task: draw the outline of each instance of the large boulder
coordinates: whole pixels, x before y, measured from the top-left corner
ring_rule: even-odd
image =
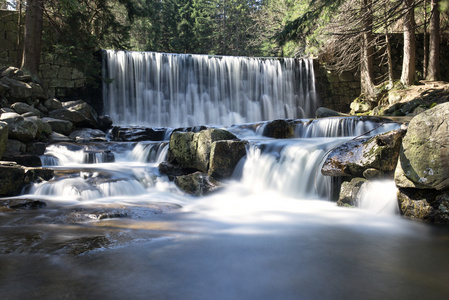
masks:
[[[58,119],[52,118],[43,118],[42,120],[44,124],[48,124],[51,128],[51,131],[52,131],[66,135],[70,135],[73,132],[74,128],[73,123],[69,121],[65,120]]]
[[[9,87],[9,96],[14,99],[20,100],[29,98],[33,95],[33,91],[32,87],[28,84],[24,82],[7,77],[2,77],[0,81],[5,85]]]
[[[25,184],[25,169],[19,166],[14,163],[6,163],[4,164],[0,164],[0,196],[11,196],[20,194],[21,191]]]
[[[395,181],[397,186],[403,188],[413,188],[443,190],[449,189],[449,103],[443,103],[416,116],[410,122],[407,133],[404,138],[400,152],[398,164],[395,173]]]
[[[54,98],[50,98],[46,100],[45,99],[44,106],[49,110],[54,110],[61,109],[63,108],[62,104],[58,99]]]
[[[181,176],[177,176],[174,181],[177,186],[184,191],[189,194],[196,196],[203,196],[211,193],[220,189],[220,184],[215,180],[207,174],[200,172],[194,172],[196,173]]]
[[[191,168],[199,170],[207,174],[209,167],[211,147],[213,142],[224,140],[232,140],[237,139],[235,135],[225,130],[217,129],[206,129],[208,130],[203,130],[197,133],[189,132],[173,132],[170,139],[169,148],[169,162],[175,162],[184,168]]]
[[[24,186],[33,182],[40,182],[46,180],[50,180],[54,175],[54,171],[50,169],[44,168],[35,168],[23,167],[18,165],[14,162],[0,162],[0,196],[15,196],[21,194]]]
[[[19,114],[31,113],[35,116],[38,116],[38,118],[41,114],[41,112],[37,109],[25,103],[21,102],[17,102],[13,104],[12,103],[11,107],[13,110]]]
[[[394,130],[368,138],[364,138],[350,141],[339,146],[332,150],[326,159],[324,163],[321,171],[323,175],[339,177],[339,176],[362,177],[364,172],[368,169],[375,169],[387,174],[393,174],[397,164],[399,151],[401,144],[402,138],[405,132],[403,129]]]
[[[8,124],[5,122],[1,122],[0,120],[0,159],[1,159],[5,151],[7,145],[8,135]]]
[[[8,123],[9,138],[18,140],[26,143],[31,141],[37,137],[39,128],[37,124],[32,119],[26,118],[16,113],[3,113],[0,117],[1,121]]]
[[[222,141],[217,141],[212,144],[210,152],[210,163],[209,167],[208,174],[217,179],[220,179],[230,177],[233,173],[235,167],[238,163],[246,154],[246,149],[247,141],[224,140]]]
[[[54,110],[49,113],[49,117],[68,121],[72,122],[75,126],[79,127],[83,127],[98,128],[99,126],[98,118],[97,114],[92,107],[83,101],[71,101],[70,105],[66,105],[60,109]]]

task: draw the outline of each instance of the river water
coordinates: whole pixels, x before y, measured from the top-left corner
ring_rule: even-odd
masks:
[[[377,124],[351,119],[343,131],[350,134],[343,137],[332,137],[337,129],[325,123],[343,124],[345,120],[298,121],[295,139],[279,140],[261,137],[259,126],[233,126],[226,128],[249,141],[248,153],[222,191],[202,198],[196,198],[183,193],[157,171],[157,166],[166,156],[167,141],[153,142],[49,146],[43,162],[56,170],[57,176],[53,181],[37,184],[24,192],[23,197],[47,201],[46,208],[0,213],[0,293],[3,299],[319,299],[446,299],[449,292],[449,260],[449,231],[444,227],[438,227],[404,219],[397,214],[394,185],[389,181],[373,183],[359,208],[343,208],[326,199],[331,194],[330,182],[317,171],[328,150],[362,132],[375,128]],[[395,128],[396,124],[384,124],[377,132]],[[110,163],[111,152],[116,159]],[[109,213],[102,218],[100,211]]]

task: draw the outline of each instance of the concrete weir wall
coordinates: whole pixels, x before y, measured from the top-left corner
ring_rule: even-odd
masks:
[[[64,98],[73,94],[73,91],[85,86],[85,79],[83,74],[60,59],[49,53],[42,53],[40,65],[40,78],[42,81],[42,85],[49,95],[58,98]],[[18,22],[19,16],[18,11],[0,10],[0,66],[20,66],[19,49],[18,40],[19,26]],[[23,32],[23,25],[21,29]],[[23,19],[22,26],[24,21]]]

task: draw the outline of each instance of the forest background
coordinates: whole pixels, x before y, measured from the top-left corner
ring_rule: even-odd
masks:
[[[402,36],[404,45],[401,83],[407,87],[419,79],[440,80],[439,67],[440,44],[449,41],[449,0],[201,0],[45,0],[0,0],[0,7],[4,9],[15,9],[27,16],[25,23],[20,16],[18,26],[25,26],[24,39],[18,39],[24,50],[23,55],[18,58],[18,64],[31,73],[37,74],[41,51],[52,53],[71,63],[88,77],[101,68],[94,67],[98,61],[93,54],[100,49],[108,49],[178,53],[270,57],[299,57],[309,55],[315,56],[329,68],[340,72],[357,69],[361,74],[362,92],[368,98],[375,97],[375,80],[373,76],[373,56],[381,57],[381,63],[391,66],[390,40],[392,36]],[[423,36],[424,49],[422,57],[416,57],[416,36]],[[394,79],[390,70],[383,78],[392,86]],[[423,69],[417,71],[415,67],[417,59],[422,61]]]

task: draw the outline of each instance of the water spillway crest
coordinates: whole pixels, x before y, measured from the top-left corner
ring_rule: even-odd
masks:
[[[113,118],[114,124],[174,127],[182,127],[200,125],[228,125],[277,119],[310,117],[314,116],[318,103],[315,87],[315,79],[312,60],[287,58],[278,59],[180,54],[172,54],[149,52],[135,52],[104,50],[103,75],[104,79],[103,93],[104,112]]]

